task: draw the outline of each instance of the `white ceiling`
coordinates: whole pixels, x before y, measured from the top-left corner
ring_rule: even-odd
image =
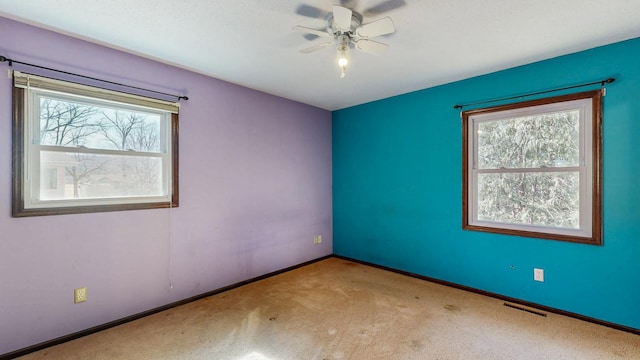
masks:
[[[594,47],[640,36],[640,0],[404,0],[405,5],[376,16],[365,17],[364,24],[389,15],[394,21],[397,32],[379,39],[391,46],[383,57],[352,51],[352,64],[343,80],[339,78],[335,47],[328,47],[311,54],[303,54],[298,51],[315,43],[291,28],[296,25],[318,28],[326,27],[324,20],[298,14],[301,5],[328,10],[340,0],[109,0],[0,0],[0,16],[6,17],[151,58],[244,86],[330,110],[334,110]],[[387,0],[341,0],[359,11],[387,2]]]

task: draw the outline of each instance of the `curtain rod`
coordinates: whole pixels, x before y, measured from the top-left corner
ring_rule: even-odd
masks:
[[[559,88],[543,91],[525,94],[516,96],[506,97],[489,100],[477,102],[462,104],[457,104],[452,107],[455,109],[461,109],[468,106],[478,105],[506,100],[510,100],[525,97],[537,95],[565,90],[582,87],[598,84],[603,86],[607,83],[613,83],[615,80],[615,78],[609,78],[602,80],[593,82]]]
[[[92,77],[84,75],[78,74],[56,69],[46,67],[29,63],[23,62],[8,58],[4,56],[0,55],[0,62],[8,62],[9,66],[13,66],[13,63],[15,63],[46,70],[74,76],[110,84],[129,88],[163,95],[177,98],[178,101],[183,100],[189,100],[188,96],[176,95],[162,92],[143,88],[111,81]]]

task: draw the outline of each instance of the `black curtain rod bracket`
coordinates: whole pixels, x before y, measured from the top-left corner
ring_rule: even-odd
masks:
[[[9,66],[13,66],[13,62],[14,63],[46,70],[64,74],[78,77],[100,82],[124,87],[163,95],[177,98],[178,101],[183,100],[189,100],[188,96],[176,95],[162,92],[143,88],[111,81],[78,74],[56,69],[46,67],[24,62],[19,61],[8,58],[4,56],[0,55],[0,62],[8,62]]]
[[[607,84],[615,82],[615,78],[608,78],[603,80],[593,82],[570,86],[559,88],[543,91],[536,92],[520,95],[489,100],[471,103],[463,104],[457,104],[452,107],[455,109],[462,109],[465,107],[484,104],[502,101],[507,100],[511,100],[526,97],[548,93],[572,89],[576,88],[589,86],[599,84],[603,87]]]
[[[7,58],[4,56],[0,55],[0,62],[8,62],[10,67],[11,65],[12,67],[13,62],[12,60]]]

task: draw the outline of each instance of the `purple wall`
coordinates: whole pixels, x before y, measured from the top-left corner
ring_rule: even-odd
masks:
[[[8,63],[0,64],[0,354],[6,353],[173,302],[332,253],[331,182],[331,112],[276,97],[118,51],[16,22],[0,17],[0,54],[15,59],[167,92],[187,94],[191,100],[182,103],[180,118],[180,207],[175,209],[149,210],[14,219],[10,215],[11,193],[11,80],[7,77]],[[73,288],[87,286],[88,302],[73,305]],[[314,235],[323,235],[323,244],[313,245]]]

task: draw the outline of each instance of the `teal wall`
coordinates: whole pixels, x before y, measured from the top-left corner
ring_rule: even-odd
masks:
[[[345,256],[535,303],[634,328],[640,329],[640,38],[582,52],[341,110],[333,112],[333,178],[334,254]],[[459,111],[453,109],[453,104],[515,95],[599,80],[612,76],[616,78],[615,83],[608,85],[604,105],[603,130],[604,246],[597,246],[461,230],[461,124]],[[533,282],[533,267],[544,268],[545,283]]]

